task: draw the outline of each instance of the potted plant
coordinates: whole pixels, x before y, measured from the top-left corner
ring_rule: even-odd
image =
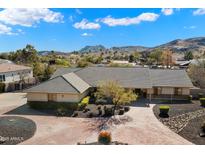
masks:
[[[165,116],[167,116],[170,108],[168,105],[161,105],[159,108],[160,111],[160,115]]]
[[[98,141],[99,143],[107,145],[111,143],[111,133],[110,133],[107,131],[101,131],[98,137]]]

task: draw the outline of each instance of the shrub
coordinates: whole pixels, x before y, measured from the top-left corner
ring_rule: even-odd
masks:
[[[104,116],[108,117],[113,115],[113,113],[112,110],[113,112],[112,107],[108,107],[104,106]]]
[[[102,110],[100,109],[98,109],[98,114],[99,116],[102,115]]]
[[[27,102],[27,103],[29,106],[30,107],[34,109],[39,109],[39,110],[43,109],[47,109],[56,110],[59,108],[64,108],[68,110],[76,110],[78,107],[78,103],[68,102],[70,103],[66,102]]]
[[[98,137],[98,142],[102,144],[106,144],[106,145],[111,143],[111,133],[110,133],[106,131],[101,131]]]
[[[93,117],[93,113],[89,111],[87,114],[88,119],[89,118],[92,118]]]
[[[160,115],[165,116],[163,115],[168,115],[168,114],[170,107],[166,105],[161,105],[159,108],[160,111]]]
[[[59,116],[65,116],[66,114],[66,109],[62,107],[60,109],[59,107],[56,111],[56,115]]]
[[[200,98],[200,100],[201,106],[205,107],[205,98]]]
[[[189,95],[188,100],[192,101],[191,100],[193,99],[192,95]]]
[[[203,97],[203,93],[198,93],[198,97],[199,99]]]
[[[82,99],[82,100],[78,105],[79,110],[83,110],[89,103],[90,97],[88,96]]]
[[[85,113],[91,110],[89,108],[85,108],[83,111],[83,113]]]
[[[100,104],[97,108],[99,111],[101,109],[101,105]]]
[[[124,109],[120,109],[119,111],[119,115],[123,115],[124,113]]]
[[[125,106],[124,109],[125,112],[127,112],[131,109],[130,108],[129,106]]]
[[[5,83],[0,82],[0,93],[5,92]]]

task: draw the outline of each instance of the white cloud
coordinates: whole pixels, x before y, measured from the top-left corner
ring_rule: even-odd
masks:
[[[6,24],[15,25],[19,25],[29,27],[33,26],[35,24],[40,22],[41,21],[52,23],[62,22],[63,18],[63,16],[61,13],[52,11],[53,10],[46,9],[42,9],[38,8],[34,9],[12,9],[8,8],[10,9],[5,9],[1,11],[0,12],[0,21]]]
[[[79,10],[81,9],[75,9],[76,13],[80,15],[83,13]]]
[[[139,24],[143,21],[147,21],[151,22],[156,21],[159,16],[158,14],[152,13],[143,13],[139,15],[139,16],[131,18],[130,17],[120,18],[114,18],[110,16],[104,17],[106,18],[102,18],[96,19],[96,22],[101,22],[109,26],[113,26],[111,27],[118,26],[126,26],[134,24]]]
[[[195,26],[184,26],[184,29],[194,29],[198,27]]]
[[[73,16],[71,14],[69,17],[69,21],[72,22],[74,21]]]
[[[174,12],[175,11],[171,8],[164,8],[160,11],[165,15],[168,16],[173,14]]]
[[[80,35],[85,37],[88,36],[92,36],[92,34],[90,33],[84,33],[82,34]]]
[[[12,32],[12,28],[7,26],[0,23],[0,36],[2,34],[7,35],[11,35],[16,34]]]
[[[73,25],[73,27],[75,27],[77,29],[99,29],[101,27],[100,24],[92,22],[88,22],[88,20],[86,19],[84,19],[80,22],[78,22]]]
[[[205,8],[201,8],[196,10],[193,12],[193,15],[204,15],[205,13]]]

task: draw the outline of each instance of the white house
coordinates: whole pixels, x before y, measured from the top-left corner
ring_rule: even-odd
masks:
[[[30,67],[19,65],[8,63],[4,63],[0,64],[0,82],[5,83],[5,91],[9,91],[22,89],[21,88],[20,82],[29,83],[33,83],[34,81],[33,75],[33,71],[31,67]]]

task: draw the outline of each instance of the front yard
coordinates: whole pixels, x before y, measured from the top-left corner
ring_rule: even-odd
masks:
[[[163,102],[162,100],[162,103],[158,104],[153,107],[153,111],[155,115],[162,123],[168,127],[173,131],[191,142],[195,144],[205,144],[205,139],[204,137],[200,137],[199,135],[202,131],[201,132],[201,127],[204,122],[205,114],[205,108],[201,106],[200,101],[195,100],[193,101],[183,101]],[[168,117],[161,117],[160,114],[159,107],[162,105],[168,105],[170,108],[168,113]]]
[[[32,109],[26,104],[26,99],[25,94],[15,93],[9,93],[7,94],[0,94],[0,107],[0,117],[16,116],[32,120],[36,126],[36,130],[34,135],[30,138],[20,143],[21,144],[36,144],[40,145],[45,144],[77,144],[78,142],[83,143],[93,143],[97,141],[98,136],[100,129],[105,129],[110,132],[111,132],[113,141],[117,141],[121,143],[134,144],[188,144],[192,144],[186,140],[173,132],[156,119],[152,111],[152,104],[148,107],[136,107],[135,105],[131,106],[129,111],[124,113],[124,115],[116,115],[115,118],[103,117],[87,118],[65,117],[59,117],[55,115],[40,111]],[[142,102],[136,102],[140,104]]]

